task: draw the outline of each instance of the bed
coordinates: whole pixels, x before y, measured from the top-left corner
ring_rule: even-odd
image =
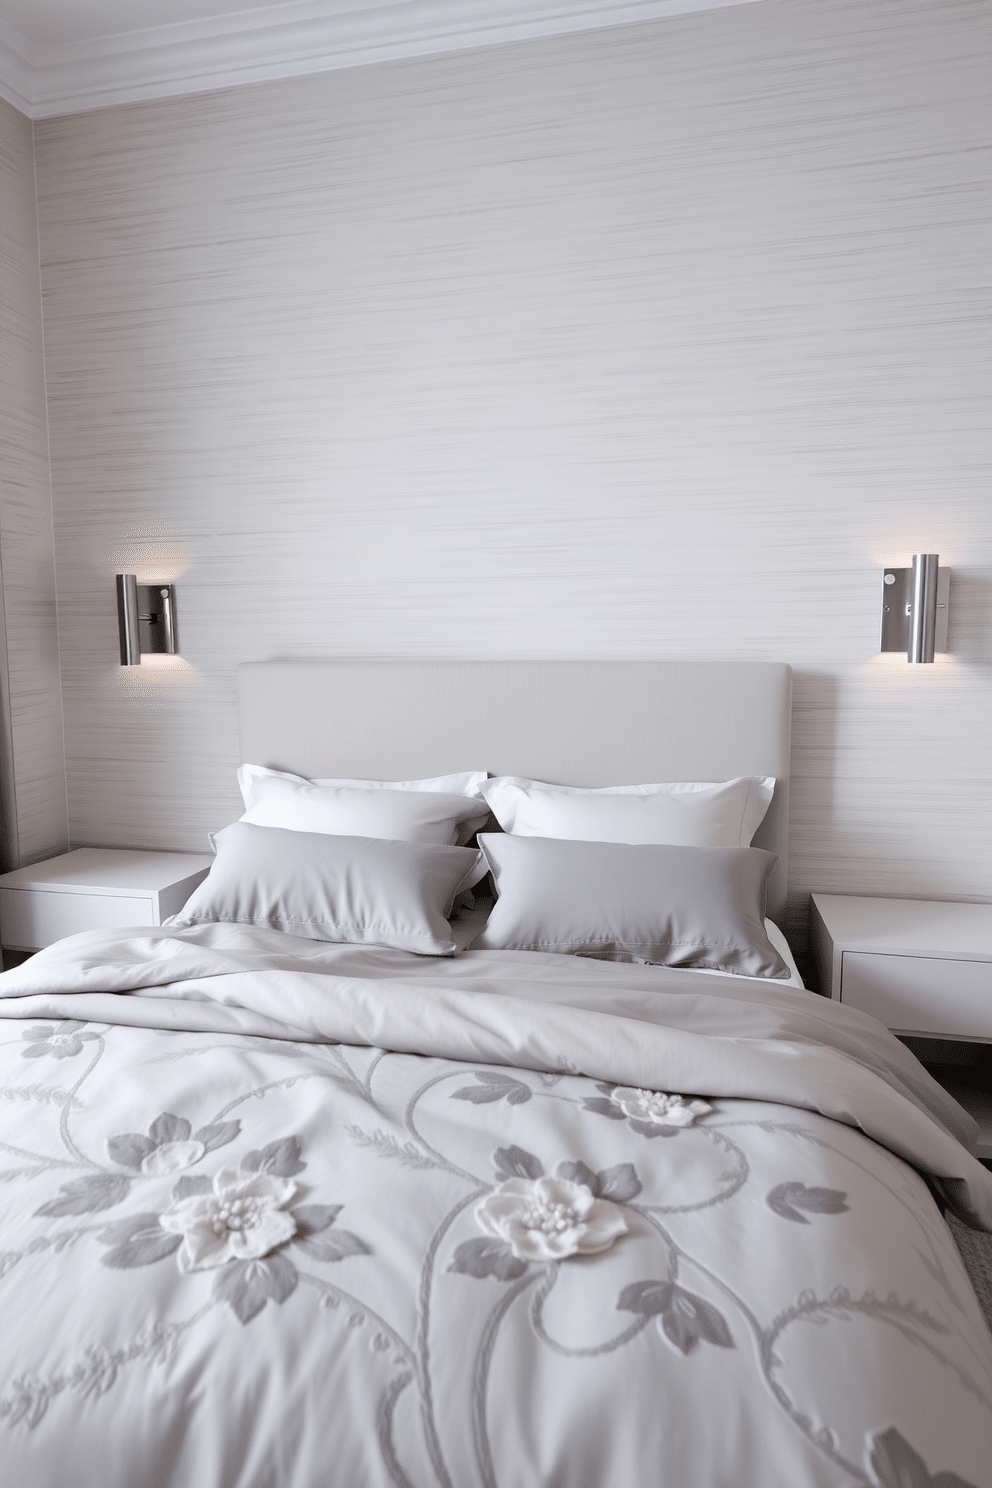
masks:
[[[940,1210],[992,1229],[992,1176],[972,1157],[973,1123],[873,1019],[807,992],[752,912],[743,950],[728,919],[692,957],[633,940],[621,958],[563,938],[618,895],[629,906],[661,873],[693,936],[711,873],[757,872],[752,898],[774,923],[786,906],[790,684],[788,667],[733,663],[332,662],[253,663],[239,672],[243,759],[262,781],[413,782],[468,772],[573,788],[567,810],[601,809],[594,787],[775,778],[774,793],[750,846],[616,848],[513,830],[484,833],[500,893],[490,918],[466,897],[483,889],[470,812],[436,850],[363,834],[328,835],[243,821],[221,831],[207,894],[163,928],[75,935],[0,977],[0,1488],[535,1488],[829,1488],[979,1488],[992,1482],[992,1339]],[[287,909],[281,921],[217,907],[265,892],[309,894],[319,874],[309,853],[353,854],[342,871],[360,933],[330,941]],[[395,864],[459,908],[431,954],[413,910],[402,909],[402,944],[376,941]],[[517,786],[514,811],[559,809]],[[647,810],[641,796],[617,793],[608,809]]]

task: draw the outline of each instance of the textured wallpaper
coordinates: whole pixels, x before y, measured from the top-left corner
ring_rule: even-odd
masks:
[[[992,899],[992,532],[989,335],[992,144],[987,103],[992,37],[987,0],[766,0],[665,21],[388,64],[48,120],[35,126],[70,825],[73,842],[196,848],[237,811],[234,667],[244,659],[342,654],[534,656],[733,656],[787,660],[796,670],[792,854],[795,935],[810,889]],[[951,655],[919,668],[876,654],[882,563],[908,563],[913,550],[936,551],[952,570]],[[112,575],[118,565],[177,583],[182,665],[120,671]]]
[[[12,107],[0,99],[0,870],[62,852],[67,844],[67,813],[56,616],[52,510],[49,480],[37,222],[31,124]]]

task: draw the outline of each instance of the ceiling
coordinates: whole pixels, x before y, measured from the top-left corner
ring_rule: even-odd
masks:
[[[275,0],[48,0],[0,0],[0,96],[33,118],[385,60],[647,20],[754,0]]]
[[[0,0],[0,18],[35,47],[54,46],[180,23],[253,10],[278,9],[272,0],[140,0],[137,4],[132,0]]]

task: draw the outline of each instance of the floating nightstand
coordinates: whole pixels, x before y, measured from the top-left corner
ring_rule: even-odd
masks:
[[[212,855],[99,848],[82,848],[0,876],[0,939],[5,950],[35,951],[66,936],[86,930],[157,925],[180,909],[206,875],[213,861]]]

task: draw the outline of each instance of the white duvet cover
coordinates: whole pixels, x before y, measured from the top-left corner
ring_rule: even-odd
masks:
[[[974,1124],[873,1019],[785,986],[523,952],[473,952],[444,960],[297,940],[272,932],[215,925],[187,931],[94,932],[59,943],[0,980],[0,1488],[642,1488],[983,1487],[992,1483],[992,1340],[930,1188],[971,1223],[992,1229],[992,1177],[966,1150]]]

